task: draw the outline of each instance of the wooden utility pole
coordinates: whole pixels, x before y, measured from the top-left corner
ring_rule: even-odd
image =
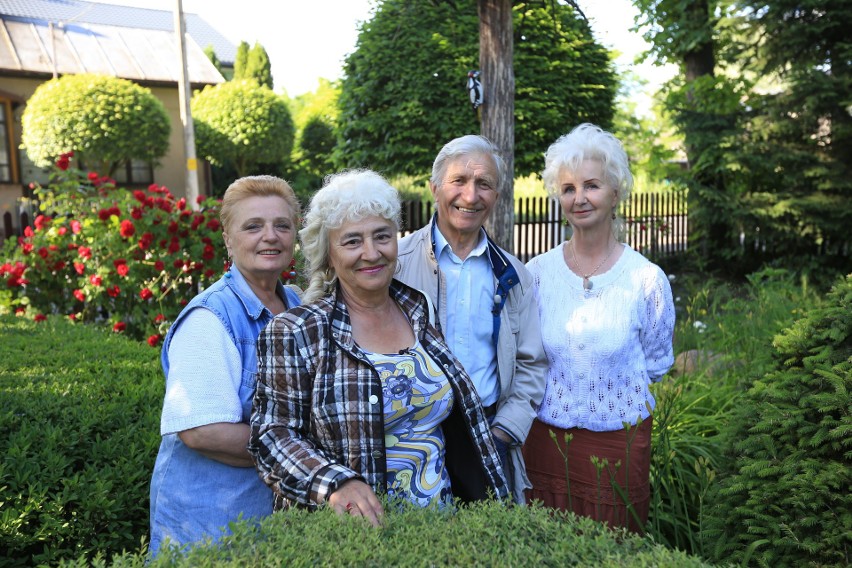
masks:
[[[184,147],[186,158],[186,199],[193,210],[198,210],[197,198],[199,194],[198,181],[198,173],[194,134],[194,128],[190,108],[190,98],[191,94],[189,77],[187,66],[185,27],[182,9],[182,0],[176,0],[174,27],[178,42],[179,55],[181,59],[179,89],[180,112],[184,136]]]
[[[480,43],[480,67],[484,101],[481,110],[481,134],[491,140],[500,150],[507,166],[504,178],[499,188],[499,197],[486,227],[490,235],[501,247],[512,252],[514,247],[514,202],[513,189],[514,167],[514,104],[515,82],[513,67],[513,25],[511,0],[478,0]]]

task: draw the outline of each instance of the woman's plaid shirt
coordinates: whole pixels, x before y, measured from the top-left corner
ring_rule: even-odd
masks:
[[[354,341],[347,307],[338,295],[331,294],[311,304],[299,306],[274,318],[261,333],[258,340],[258,379],[251,421],[251,434],[248,448],[263,479],[276,493],[276,509],[292,504],[310,507],[319,506],[340,483],[353,478],[362,479],[378,493],[385,493],[385,457],[382,389],[378,374]],[[481,465],[488,488],[498,499],[507,496],[506,482],[480,401],[469,378],[433,326],[429,324],[426,299],[420,292],[394,280],[389,293],[407,316],[423,348],[445,371],[454,391],[454,408],[462,412],[470,442],[477,450],[478,456],[469,456]],[[445,437],[458,434],[445,429]]]

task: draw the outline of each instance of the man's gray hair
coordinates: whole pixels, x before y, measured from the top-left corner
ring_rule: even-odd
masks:
[[[434,161],[430,181],[436,186],[440,186],[443,182],[450,161],[462,156],[468,156],[476,154],[489,155],[493,161],[496,168],[495,190],[499,189],[506,175],[506,164],[498,147],[484,136],[478,135],[466,135],[454,139],[443,146]]]

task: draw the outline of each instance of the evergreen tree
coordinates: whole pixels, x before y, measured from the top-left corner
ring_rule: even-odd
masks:
[[[247,42],[241,41],[237,48],[234,64],[234,71],[233,80],[240,80],[248,77],[247,73],[248,69],[248,60],[250,48]]]
[[[479,23],[476,0],[433,2],[426,0],[386,0],[378,5],[374,17],[362,25],[355,51],[347,57],[341,86],[338,143],[334,158],[337,167],[368,166],[390,174],[427,175],[438,149],[451,138],[480,131],[476,113],[472,108],[466,87],[468,71],[479,68]],[[515,173],[522,176],[543,169],[542,153],[550,143],[580,122],[589,121],[611,128],[616,79],[607,50],[595,42],[588,24],[572,6],[554,2],[517,2],[514,9],[515,137]]]
[[[224,76],[225,75],[223,69],[221,62],[215,52],[213,45],[209,45],[204,48],[204,52],[207,57],[211,62],[216,69]]]
[[[734,473],[723,481],[717,495],[710,495],[707,501],[714,504],[705,521],[704,541],[715,544],[714,555],[719,562],[746,565],[751,561],[758,566],[848,566],[852,560],[852,434],[852,274],[839,281],[822,304],[810,309],[805,317],[774,339],[776,370],[754,383],[741,402],[739,418],[731,426],[729,454],[736,455]]]
[[[273,90],[273,79],[271,71],[271,62],[265,49],[260,43],[256,43],[248,53],[246,68],[243,78],[253,78],[261,85]]]

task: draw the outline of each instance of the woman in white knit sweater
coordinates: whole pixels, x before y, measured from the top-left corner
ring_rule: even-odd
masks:
[[[617,203],[628,198],[634,182],[622,144],[611,134],[591,124],[582,124],[549,146],[543,178],[548,191],[558,198],[572,231],[572,238],[529,262],[538,301],[544,346],[549,362],[545,394],[524,449],[528,474],[533,485],[529,497],[555,507],[640,532],[647,518],[650,500],[649,479],[652,413],[656,404],[648,385],[662,378],[673,363],[672,341],[675,313],[669,281],[661,269],[618,239],[623,223],[617,214]]]

